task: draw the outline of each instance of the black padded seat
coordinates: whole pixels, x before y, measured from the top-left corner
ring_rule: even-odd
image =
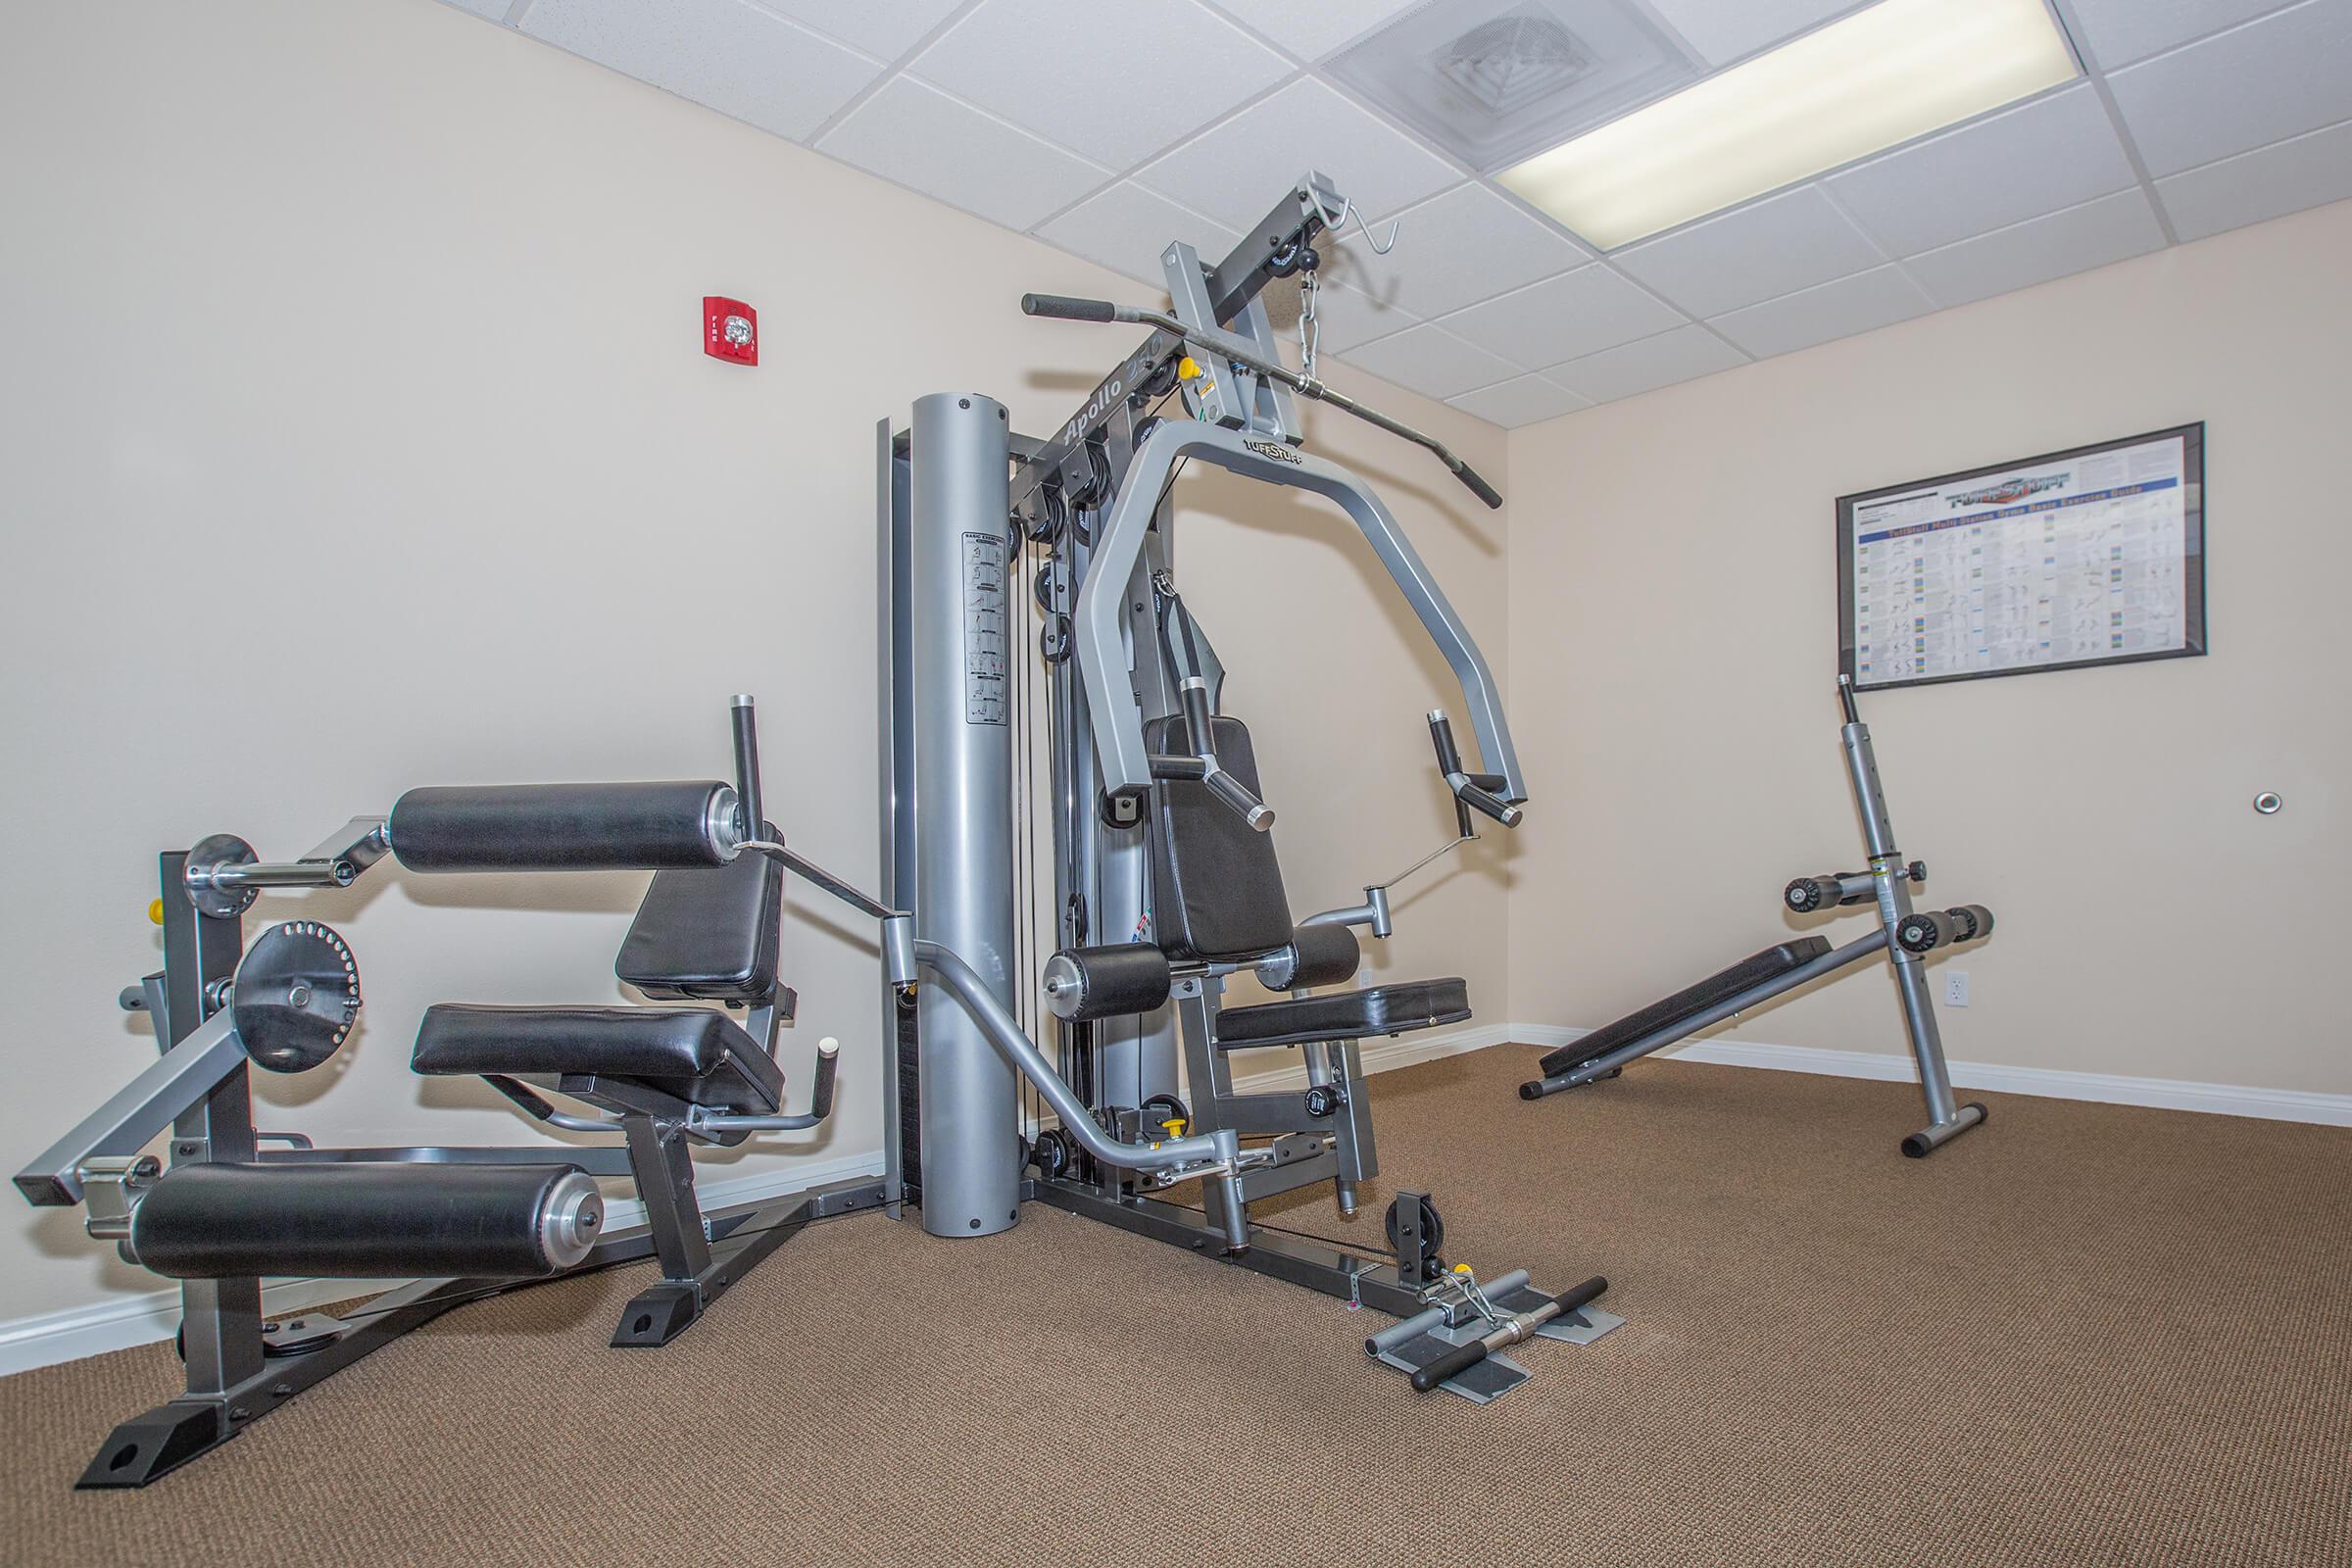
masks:
[[[1296,999],[1219,1011],[1216,1022],[1218,1050],[1249,1049],[1396,1034],[1463,1021],[1472,1015],[1465,979],[1450,977]]]
[[[425,1010],[411,1063],[417,1073],[438,1075],[588,1076],[642,1083],[672,1098],[714,1110],[761,1115],[777,1111],[784,1094],[783,1073],[751,1035],[717,1010],[695,1007],[523,1006],[443,1004]]]

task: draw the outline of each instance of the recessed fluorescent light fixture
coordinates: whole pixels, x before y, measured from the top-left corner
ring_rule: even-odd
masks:
[[[2079,74],[2073,53],[2043,0],[1883,0],[1575,138],[1497,174],[1498,182],[1601,250],[1611,250],[2057,85]]]

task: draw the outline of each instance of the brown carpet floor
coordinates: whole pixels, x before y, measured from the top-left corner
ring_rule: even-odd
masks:
[[[171,1350],[159,1346],[0,1380],[9,1464],[0,1494],[0,1559],[16,1563],[1290,1563],[2341,1564],[2352,1562],[2352,1131],[1998,1096],[1990,1125],[1922,1163],[1894,1152],[1919,1111],[1912,1087],[1654,1061],[1600,1089],[1526,1105],[1511,1095],[1533,1054],[1505,1047],[1378,1079],[1388,1172],[1436,1187],[1455,1255],[1490,1271],[1524,1262],[1555,1288],[1605,1271],[1628,1326],[1590,1348],[1544,1343],[1525,1352],[1538,1377],[1491,1407],[1416,1395],[1359,1348],[1368,1321],[1332,1300],[1033,1205],[1004,1237],[942,1243],[871,1214],[810,1228],[666,1350],[612,1352],[603,1343],[643,1266],[466,1306],[311,1392],[218,1453],[140,1493],[74,1494],[68,1487],[113,1421],[177,1391]],[[1283,1222],[1332,1231],[1329,1207],[1299,1205]]]

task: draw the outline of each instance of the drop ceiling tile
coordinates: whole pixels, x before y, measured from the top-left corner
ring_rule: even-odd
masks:
[[[1657,301],[1606,267],[1592,265],[1446,317],[1443,325],[1465,340],[1519,363],[1538,367],[1553,365],[1688,323],[1683,314]]]
[[[1426,396],[1443,399],[1513,377],[1521,368],[1452,336],[1438,326],[1423,323],[1349,351],[1345,357],[1350,365]]]
[[[1651,8],[1683,36],[1711,66],[1722,66],[1787,39],[1855,7],[1855,0],[1650,0]]]
[[[1004,225],[1025,230],[1103,181],[1107,172],[918,81],[899,75],[823,136],[818,150]]]
[[[760,8],[777,12],[885,60],[897,60],[956,8],[961,0],[753,0]]]
[[[1459,182],[1463,174],[1428,150],[1317,79],[1301,78],[1160,158],[1137,173],[1138,181],[1237,229],[1255,223],[1298,175],[1310,167],[1330,174],[1340,192],[1373,217],[1394,212]]]
[[[1219,10],[1300,58],[1313,61],[1331,53],[1414,4],[1417,0],[1213,0]]]
[[[1893,256],[1916,254],[2130,187],[2137,180],[2097,93],[2086,82],[1827,177],[1824,183],[1839,204]]]
[[[1189,241],[1213,266],[1239,242],[1239,235],[1131,182],[1123,181],[1095,195],[1035,230],[1037,237],[1163,290],[1166,279],[1158,259],[1161,252],[1172,239]]]
[[[1330,274],[1426,318],[1432,318],[1581,265],[1592,253],[1482,184],[1469,182],[1397,214],[1396,243],[1388,256],[1375,254],[1360,232],[1352,229],[1345,245],[1319,241]],[[1385,238],[1386,221],[1376,226]]]
[[[2157,194],[2181,240],[2190,240],[2328,203],[2352,198],[2352,122],[2346,122],[2158,181]]]
[[[1887,266],[1713,318],[1709,324],[1742,350],[1758,358],[1787,353],[1925,315],[1936,309],[1934,301],[1897,267]]]
[[[446,4],[494,22],[503,22],[506,13],[510,8],[512,0],[443,0]]]
[[[1422,318],[1381,298],[1326,278],[1318,292],[1318,351],[1345,355],[1357,346],[1420,323]]]
[[[1952,306],[2018,289],[2162,248],[2166,241],[2145,195],[2136,188],[1905,260],[1903,266],[1940,306]]]
[[[1295,70],[1289,61],[1190,0],[987,0],[918,55],[907,69],[913,74],[1060,146],[1115,169],[1126,169],[1279,81]],[[1152,62],[1171,68],[1164,77],[1143,69]],[[1297,174],[1286,156],[1279,179]],[[1202,63],[1202,69],[1173,70],[1183,62]]]
[[[1711,317],[1866,270],[1888,259],[1814,185],[1803,186],[1613,253],[1612,260],[1626,272],[1695,317]]]
[[[2083,35],[2079,41],[2087,47],[2101,70],[2111,71],[2279,8],[2290,0],[2074,0],[2073,11]]]
[[[2161,177],[2352,118],[2352,0],[2308,0],[2302,4],[2190,46],[2110,74],[2107,78],[2120,112],[2152,175]]]
[[[1592,406],[1587,399],[1539,375],[1530,374],[1447,399],[1448,405],[1507,429],[1536,422]]]
[[[1746,357],[1701,326],[1690,325],[1585,357],[1551,368],[1544,374],[1594,403],[1612,401],[1749,363]]]
[[[521,22],[521,30],[567,50],[787,138],[805,139],[882,73],[880,64],[784,19],[734,0],[676,0],[658,8],[627,0],[537,0]]]

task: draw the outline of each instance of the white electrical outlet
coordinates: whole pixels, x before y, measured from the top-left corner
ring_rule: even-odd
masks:
[[[1943,977],[1944,981],[1943,1000],[1946,1005],[1953,1007],[1967,1007],[1970,1004],[1970,981],[1967,971],[1945,970]]]

